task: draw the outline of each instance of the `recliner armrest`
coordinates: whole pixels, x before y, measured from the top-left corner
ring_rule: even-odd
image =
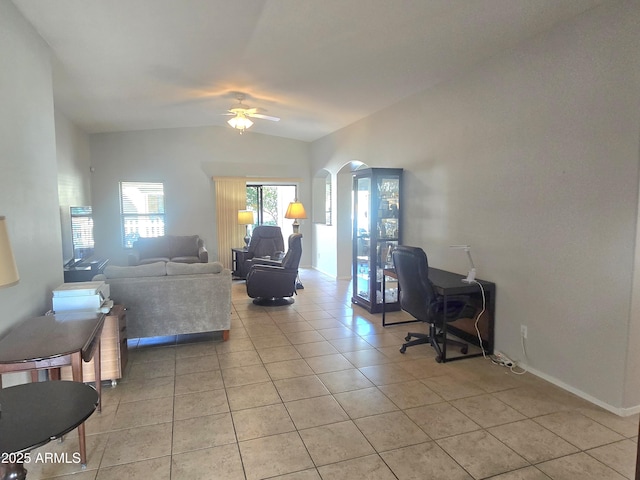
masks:
[[[286,269],[279,265],[265,264],[253,264],[249,270],[248,279],[250,275],[262,274],[266,274],[273,275],[271,274],[280,275],[297,275],[297,270],[290,269]]]
[[[261,257],[254,257],[254,258],[247,260],[250,269],[253,265],[266,265],[277,266],[281,267],[283,263],[279,260],[274,260],[269,258]]]
[[[295,280],[298,274],[297,269],[286,269],[280,266],[266,265],[253,265],[247,275],[246,281],[247,293],[253,298],[262,296],[265,297],[288,296],[295,293]]]

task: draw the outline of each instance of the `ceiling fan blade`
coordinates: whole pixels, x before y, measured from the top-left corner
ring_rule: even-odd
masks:
[[[264,115],[262,114],[255,113],[251,114],[248,114],[249,117],[263,119],[273,121],[279,121],[280,119],[281,118],[270,116]]]

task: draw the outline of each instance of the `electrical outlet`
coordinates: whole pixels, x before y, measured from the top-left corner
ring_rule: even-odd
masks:
[[[525,340],[527,337],[528,332],[527,330],[527,326],[525,325],[521,325],[521,335]]]

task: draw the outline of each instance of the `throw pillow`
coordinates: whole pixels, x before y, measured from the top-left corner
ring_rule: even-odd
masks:
[[[219,274],[224,268],[220,262],[202,263],[197,263],[189,264],[173,262],[167,262],[166,267],[167,275],[179,275],[202,274]]]
[[[164,276],[167,274],[165,264],[165,262],[156,262],[154,263],[135,266],[122,266],[108,265],[104,270],[104,275],[108,278],[126,278],[145,277]]]

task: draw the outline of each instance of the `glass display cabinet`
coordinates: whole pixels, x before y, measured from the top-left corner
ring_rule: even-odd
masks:
[[[386,300],[385,311],[399,310],[397,280],[387,276],[385,292],[382,292],[383,270],[393,268],[391,252],[394,247],[401,243],[402,225],[401,195],[402,185],[402,169],[388,168],[369,168],[355,171],[353,177],[353,267],[352,271],[353,291],[352,302],[365,308],[372,313],[382,312],[383,294]]]

